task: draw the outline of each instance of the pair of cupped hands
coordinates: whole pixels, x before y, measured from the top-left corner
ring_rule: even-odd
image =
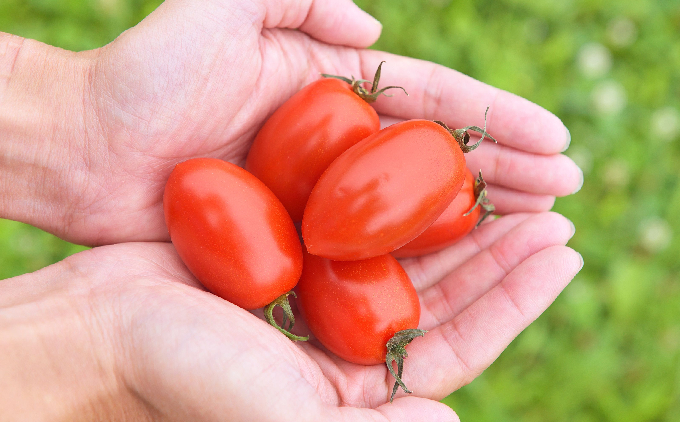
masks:
[[[38,127],[40,133],[1,166],[5,176],[2,216],[31,224],[72,242],[98,246],[36,272],[0,282],[0,329],[15,335],[1,339],[7,363],[13,355],[20,366],[0,369],[0,378],[14,380],[0,399],[16,415],[33,414],[88,419],[214,421],[455,421],[458,416],[439,400],[476,378],[549,305],[582,267],[581,255],[565,246],[574,233],[573,223],[550,210],[556,197],[572,194],[582,185],[582,172],[563,152],[569,144],[569,133],[558,118],[535,104],[436,64],[365,49],[378,39],[382,26],[348,0],[167,0],[142,22],[99,50],[73,53],[9,35],[0,35],[6,58],[16,53],[9,76],[0,87],[0,106],[30,116],[17,122]],[[324,73],[370,79],[380,61],[384,61],[381,86],[402,85],[410,96],[397,92],[374,103],[384,125],[415,118],[445,121],[452,128],[483,124],[485,109],[490,106],[487,129],[499,143],[486,142],[466,157],[473,174],[481,169],[488,184],[489,196],[501,217],[482,225],[457,244],[436,254],[400,261],[418,290],[422,308],[420,327],[429,333],[409,344],[404,379],[414,393],[388,401],[393,380],[384,365],[362,366],[342,361],[314,341],[293,343],[263,321],[260,312],[247,312],[205,291],[182,264],[169,240],[161,206],[164,185],[175,164],[193,157],[215,157],[242,165],[255,135],[267,116],[295,92]],[[32,86],[24,96],[11,90],[16,86]],[[39,103],[29,95],[40,90],[47,95]],[[20,138],[16,125],[5,145]],[[294,331],[307,334],[301,318]]]

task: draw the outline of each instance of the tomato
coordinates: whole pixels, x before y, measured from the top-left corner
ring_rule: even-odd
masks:
[[[493,205],[486,200],[485,185],[481,173],[477,182],[469,170],[466,170],[464,183],[460,191],[451,203],[432,225],[416,238],[392,253],[397,258],[418,256],[428,254],[442,249],[455,243],[473,230],[484,217],[493,211]],[[481,215],[483,209],[485,214]]]
[[[297,305],[310,330],[322,345],[331,352],[349,362],[365,365],[373,365],[385,362],[399,384],[407,391],[400,378],[405,354],[404,348],[413,338],[424,334],[424,330],[417,330],[420,314],[420,306],[417,293],[408,276],[393,256],[385,255],[358,261],[335,261],[304,253],[304,263],[302,275],[296,289],[298,296]],[[400,374],[394,374],[391,360],[397,360]],[[391,342],[388,351],[387,342]]]
[[[368,103],[387,88],[376,92],[380,71],[379,65],[370,93],[359,85],[364,81],[341,79],[321,79],[308,85],[294,95],[275,111],[257,134],[247,157],[245,168],[265,183],[283,203],[294,221],[300,221],[309,195],[319,177],[334,159],[351,146],[380,129],[379,117],[376,112]]]
[[[309,253],[337,260],[357,260],[388,253],[402,246],[424,231],[444,210],[460,190],[464,179],[465,159],[461,148],[445,128],[433,122],[425,120],[411,120],[392,125],[356,144],[336,159],[321,176],[310,195],[302,222],[302,234]]]
[[[387,127],[354,145],[334,160],[318,180],[308,200],[300,227],[308,253],[336,260],[358,260],[389,253],[404,245],[419,235],[436,220],[451,202],[462,186],[466,171],[464,153],[473,150],[487,137],[496,142],[486,131],[486,127],[469,126],[451,131],[442,121],[410,120]],[[482,133],[481,139],[473,145],[468,145],[470,138],[468,129]]]
[[[292,289],[296,285],[302,270],[302,247],[294,225],[282,204],[265,185],[242,168],[221,160],[209,158],[197,158],[178,164],[171,174],[165,188],[163,202],[166,222],[172,242],[182,260],[198,280],[211,292],[245,309],[255,309],[265,306]]]
[[[329,351],[350,362],[365,365],[374,365],[385,361],[387,341],[398,331],[417,327],[420,316],[420,306],[417,293],[408,276],[396,260],[390,254],[359,261],[334,261],[305,253],[303,271],[296,289],[298,295],[297,304],[311,332]]]

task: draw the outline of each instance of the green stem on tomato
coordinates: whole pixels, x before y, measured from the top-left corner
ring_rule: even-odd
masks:
[[[289,291],[280,296],[264,308],[265,318],[267,322],[289,338],[294,341],[307,341],[309,337],[303,337],[295,335],[290,332],[295,324],[295,318],[289,303],[288,297],[290,295],[296,296],[295,292]],[[273,310],[276,306],[280,306],[284,313],[282,324],[281,327],[277,324],[273,315]],[[289,322],[289,326],[286,329],[286,323]]]
[[[371,81],[361,79],[349,78],[341,76],[326,74],[322,74],[322,77],[339,79],[351,85],[353,92],[363,99],[365,101],[369,103],[375,102],[380,95],[392,96],[384,93],[386,90],[395,88],[403,90],[408,97],[408,94],[404,88],[399,86],[389,86],[378,90],[378,85],[381,74],[381,68],[384,61],[379,64],[374,77],[370,91],[363,87],[362,84],[367,83],[371,83]]]
[[[478,227],[489,215],[495,211],[495,206],[488,200],[486,187],[487,187],[486,181],[482,178],[482,172],[480,169],[479,175],[475,182],[474,191],[476,201],[473,207],[462,216],[468,216],[477,206],[481,206],[483,208],[484,212],[474,227]]]
[[[459,129],[451,130],[443,121],[433,121],[445,128],[456,140],[464,153],[470,152],[477,148],[485,138],[485,137],[491,139],[494,143],[498,142],[486,131],[487,119],[489,108],[488,106],[485,112],[485,118],[484,129],[477,126],[469,126]],[[468,146],[470,138],[469,131],[470,129],[482,134],[482,138],[474,144]]]
[[[413,341],[416,337],[423,336],[426,332],[425,330],[417,329],[405,329],[397,332],[387,343],[386,365],[389,371],[396,380],[390,397],[390,401],[391,403],[400,386],[403,390],[403,391],[410,394],[411,392],[404,383],[401,378],[403,374],[403,361],[408,355],[404,347]],[[397,365],[397,373],[395,373],[392,363],[396,361]]]

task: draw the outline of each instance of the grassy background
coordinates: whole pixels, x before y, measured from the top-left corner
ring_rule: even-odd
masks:
[[[569,244],[584,255],[586,266],[553,306],[518,338],[484,374],[444,400],[466,421],[583,421],[680,421],[680,194],[680,1],[676,0],[540,0],[356,0],[359,5],[382,21],[385,30],[376,48],[440,63],[536,102],[560,116],[572,133],[572,144],[567,153],[584,169],[586,184],[578,194],[558,200],[555,209],[575,222],[578,231]],[[159,0],[1,0],[0,29],[73,50],[91,49],[105,44],[153,10]],[[59,240],[32,227],[0,219],[0,279],[36,270],[81,249]]]

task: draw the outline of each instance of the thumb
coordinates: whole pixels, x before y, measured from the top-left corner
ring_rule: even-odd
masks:
[[[361,9],[350,0],[262,0],[266,15],[264,21],[264,28],[295,28],[322,42],[337,45],[362,48],[372,45],[379,37],[383,26],[373,17]]]

